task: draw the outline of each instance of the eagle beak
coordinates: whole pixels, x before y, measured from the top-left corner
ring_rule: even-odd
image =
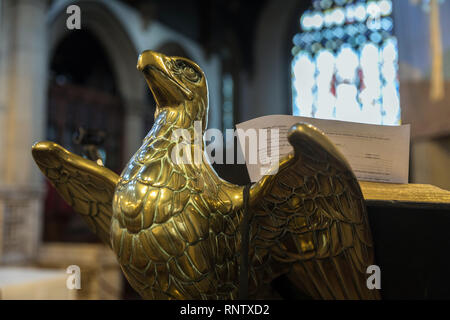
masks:
[[[169,106],[178,104],[186,99],[193,100],[193,94],[182,82],[172,75],[172,72],[167,67],[167,61],[171,59],[163,54],[148,50],[140,54],[137,65],[137,69],[143,73],[158,106]]]

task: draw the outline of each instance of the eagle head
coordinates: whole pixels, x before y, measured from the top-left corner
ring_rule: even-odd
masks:
[[[206,125],[206,120],[208,101],[208,92],[206,78],[200,67],[195,63],[187,58],[172,56],[171,57],[149,50],[140,53],[137,65],[137,69],[143,73],[156,102],[157,106],[157,113],[166,108],[179,108],[183,107],[193,121],[203,121],[203,129]]]

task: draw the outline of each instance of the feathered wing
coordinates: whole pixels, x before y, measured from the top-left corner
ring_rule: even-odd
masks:
[[[373,244],[363,197],[358,183],[347,161],[322,132],[309,124],[298,124],[291,129],[288,139],[294,149],[294,153],[281,160],[277,174],[264,176],[250,191],[250,205],[253,216],[250,236],[253,250],[251,254],[255,268],[251,276],[258,282],[263,282],[285,272],[291,282],[304,292],[314,298],[331,299],[379,299],[379,293],[375,290],[369,290],[366,283],[369,275],[365,273],[368,266],[374,264]]]
[[[85,159],[66,150],[57,144],[52,142],[38,142],[32,148],[32,154],[35,161],[40,169],[62,197],[77,213],[81,214],[84,219],[88,224],[91,230],[106,244],[110,247],[110,225],[112,213],[112,202],[115,188],[119,180],[119,176],[107,168],[97,165],[95,162]]]

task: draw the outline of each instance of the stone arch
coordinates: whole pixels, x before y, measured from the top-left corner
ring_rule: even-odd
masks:
[[[143,123],[142,114],[146,104],[142,94],[145,83],[141,75],[135,68],[138,56],[138,52],[131,36],[121,21],[112,8],[114,2],[81,0],[76,2],[71,1],[70,4],[75,4],[79,6],[81,10],[81,27],[88,29],[95,36],[105,49],[111,62],[119,93],[123,100],[126,114],[124,119],[125,123],[125,143],[124,158],[130,157],[139,147],[140,142],[142,138],[142,131]],[[68,16],[65,10],[69,4],[67,1],[59,1],[50,8],[47,18],[48,32],[49,36],[48,57],[51,57],[58,43],[71,32],[77,32],[77,30],[68,30],[66,26],[66,20]]]

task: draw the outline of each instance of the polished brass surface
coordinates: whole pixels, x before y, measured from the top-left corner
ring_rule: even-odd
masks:
[[[170,152],[180,143],[171,139],[174,130],[182,128],[188,130],[194,138],[194,121],[201,120],[205,131],[208,107],[207,86],[205,76],[199,66],[186,58],[172,57],[146,50],[139,58],[137,67],[144,75],[157,103],[154,125],[144,140],[141,147],[129,162],[120,177],[103,167],[70,153],[54,143],[44,141],[33,146],[33,155],[38,165],[68,203],[84,216],[92,228],[114,251],[125,275],[132,286],[145,299],[236,299],[238,294],[241,239],[240,226],[243,216],[243,188],[224,181],[215,172],[202,151],[200,162],[185,164],[172,161]],[[249,274],[249,293],[252,298],[262,297],[269,283],[280,275],[287,275],[294,286],[315,298],[330,299],[377,299],[378,291],[366,289],[366,267],[374,263],[372,243],[364,201],[360,187],[347,162],[322,132],[309,124],[298,124],[291,129],[289,139],[295,153],[281,159],[278,174],[266,176],[251,187],[249,202],[250,225]],[[192,138],[191,151],[196,153]]]
[[[388,201],[396,203],[408,203],[437,205],[450,206],[450,191],[439,188],[435,186],[423,184],[401,184],[381,183],[361,181],[360,184],[365,200],[372,201]]]
[[[32,149],[32,154],[36,162],[39,167],[66,202],[73,207],[75,211],[81,214],[93,232],[97,234],[104,243],[110,244],[110,225],[112,214],[111,202],[113,197],[115,188],[119,180],[119,176],[110,170],[94,162],[69,152],[57,144],[52,142],[39,142],[34,145]]]

